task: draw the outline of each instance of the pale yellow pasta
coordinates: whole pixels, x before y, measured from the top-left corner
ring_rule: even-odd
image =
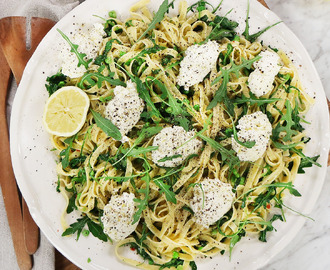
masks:
[[[217,178],[226,183],[230,183],[230,168],[221,160],[221,156],[209,145],[205,144],[201,153],[188,161],[186,165],[178,174],[172,190],[176,193],[177,204],[167,201],[164,193],[160,193],[159,188],[152,182],[152,178],[166,173],[164,169],[158,167],[151,160],[150,152],[146,155],[152,168],[150,186],[149,202],[151,206],[143,210],[140,222],[135,232],[140,238],[144,223],[149,233],[144,243],[147,247],[146,251],[156,264],[164,264],[172,259],[173,251],[180,252],[180,258],[184,260],[183,269],[189,269],[189,262],[201,256],[213,256],[223,251],[229,251],[230,236],[236,234],[242,225],[247,234],[255,234],[265,229],[262,222],[269,219],[269,209],[262,207],[254,211],[255,199],[266,190],[265,186],[277,182],[294,182],[301,158],[295,153],[289,155],[287,151],[275,148],[270,141],[264,156],[253,163],[241,162],[237,170],[240,175],[245,175],[245,181],[236,187],[235,201],[232,206],[231,212],[221,224],[221,235],[215,225],[207,229],[194,222],[193,215],[185,209],[192,197],[191,183],[199,183],[206,177]],[[108,136],[95,124],[91,113],[89,113],[84,126],[73,141],[70,160],[82,155],[87,157],[75,170],[70,167],[63,169],[60,162],[57,167],[61,191],[68,204],[70,196],[69,190],[75,185],[78,195],[75,200],[76,208],[98,224],[99,218],[92,209],[96,207],[102,210],[109,201],[112,195],[130,192],[143,199],[143,195],[137,193],[136,189],[145,188],[146,183],[140,178],[144,170],[134,157],[127,157],[126,171],[118,170],[108,162],[99,158],[101,154],[115,155],[120,147],[128,148],[133,145],[135,137],[130,138],[128,142],[121,143]],[[155,43],[167,48],[158,52],[141,56],[145,61],[140,67],[137,74],[143,82],[149,76],[154,76],[163,83],[174,97],[181,100],[187,98],[176,86],[176,78],[179,73],[179,64],[169,68],[160,64],[164,55],[172,55],[171,64],[180,60],[185,49],[194,44],[204,41],[212,29],[204,22],[198,20],[198,14],[187,13],[187,3],[183,0],[179,5],[178,16],[171,18],[167,15],[152,32]],[[135,57],[144,49],[153,47],[154,43],[146,37],[138,40],[151,21],[153,15],[146,7],[147,1],[142,1],[131,8],[130,24],[116,20],[118,27],[123,30],[117,34],[113,28],[111,38],[105,38],[99,55],[103,53],[106,43],[111,39],[116,39],[107,56],[110,60],[108,69],[103,69],[102,74],[106,76],[113,71],[115,79],[128,80],[127,74],[116,65],[114,59],[125,67],[128,73],[133,74],[134,60],[127,65],[123,64]],[[232,127],[232,123],[238,120],[243,111],[242,107],[235,107],[235,113],[232,120],[220,103],[211,110],[206,110],[222,81],[212,85],[212,81],[220,74],[215,67],[202,82],[191,87],[194,93],[189,99],[190,106],[199,105],[199,112],[188,110],[191,115],[194,129],[200,131],[210,116],[212,122],[203,134],[213,139],[222,131]],[[304,92],[296,69],[284,52],[278,51],[282,64],[280,74],[289,74],[292,78],[291,85],[299,89],[286,92],[282,84],[283,80],[276,76],[274,90],[265,97],[279,98],[276,102],[267,105],[266,110],[274,118],[273,129],[281,120],[281,112],[286,112],[285,101],[289,100],[292,107],[299,106],[300,113],[306,113],[313,100]],[[251,43],[242,36],[239,41],[220,40],[220,55],[227,53],[227,45],[231,44],[233,48],[230,58],[238,65],[245,59],[252,59],[265,48],[258,42]],[[91,100],[91,108],[97,112],[104,113],[106,103],[100,102],[100,98],[112,96],[114,86],[104,81],[101,88],[96,85],[86,90]],[[234,98],[243,94],[249,97],[248,77],[241,72],[240,77],[231,75],[228,85],[228,97]],[[157,269],[160,267],[126,258],[121,251],[123,245],[136,241],[131,236],[116,244],[116,255],[124,262],[142,269]],[[51,136],[52,143],[59,153],[67,147],[63,137]],[[130,181],[119,182],[110,177],[134,176],[135,188]],[[82,170],[86,178],[84,184],[72,181],[78,175]],[[291,143],[299,143],[306,134],[300,133],[293,136]],[[162,102],[157,93],[150,93],[154,103]],[[201,14],[213,19],[216,15],[205,9]],[[258,106],[248,106],[247,114],[260,110]],[[220,143],[229,149],[232,145],[229,138]],[[143,142],[142,147],[151,146],[153,137]],[[144,124],[141,119],[135,127],[140,130]],[[242,208],[242,199],[249,190],[249,194]],[[267,165],[272,172],[263,177]],[[99,66],[91,65],[89,69],[96,72]],[[71,84],[77,84],[80,78],[70,81]],[[297,147],[302,150],[305,143],[301,143]],[[194,31],[198,26],[202,31]],[[201,248],[201,242],[207,243]],[[163,126],[171,125],[161,122]],[[219,57],[218,65],[222,64]],[[63,221],[64,227],[69,226]],[[175,46],[180,49],[174,51]]]

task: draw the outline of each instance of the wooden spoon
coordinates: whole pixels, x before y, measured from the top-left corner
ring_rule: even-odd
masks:
[[[30,26],[31,31],[30,42],[32,47],[28,50],[26,47],[27,35],[26,31],[27,27],[27,21],[25,17],[8,17],[0,20],[0,43],[7,61],[15,77],[17,85],[19,84],[25,67],[27,63],[40,41],[53,26],[56,23],[48,19],[38,18],[32,18]],[[29,254],[34,254],[38,247],[39,243],[39,230],[37,226],[34,222],[30,214],[24,199],[22,199],[23,217],[23,225],[25,245],[26,249]],[[7,137],[6,139],[9,146],[9,142]]]
[[[0,181],[7,217],[10,229],[17,261],[18,265],[21,270],[28,270],[32,268],[32,261],[30,255],[26,252],[24,243],[23,226],[20,201],[15,178],[13,171],[10,157],[9,140],[6,112],[6,107],[7,91],[10,85],[11,73],[10,68],[0,46],[0,128],[1,132],[0,147],[0,158],[1,162]]]

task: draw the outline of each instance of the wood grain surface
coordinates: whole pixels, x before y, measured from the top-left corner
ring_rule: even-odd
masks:
[[[0,120],[0,128],[1,132],[0,143],[0,161],[1,165],[0,174],[0,181],[7,217],[11,233],[14,248],[18,265],[21,270],[28,270],[32,268],[32,259],[25,249],[23,230],[23,225],[20,201],[18,189],[12,166],[10,155],[9,138],[7,122],[6,109],[7,93],[11,79],[11,71],[1,47],[0,45]]]

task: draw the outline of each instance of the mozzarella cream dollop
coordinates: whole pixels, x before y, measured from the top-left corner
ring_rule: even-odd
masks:
[[[186,50],[184,59],[180,62],[180,70],[177,82],[180,86],[184,86],[185,89],[189,89],[189,87],[203,81],[204,77],[216,66],[216,62],[219,54],[219,44],[215,41],[208,41],[207,43],[200,45],[196,44],[191,46]]]
[[[159,166],[166,167],[175,167],[183,163],[184,160],[190,155],[198,153],[202,146],[202,142],[196,138],[189,140],[195,135],[195,131],[185,131],[183,127],[179,126],[173,126],[164,128],[156,135],[153,141],[153,146],[158,146],[157,150],[152,151],[152,158],[153,162]],[[172,159],[161,162],[160,160],[167,157],[172,157],[175,155],[181,155]],[[191,140],[188,142],[186,141]]]
[[[258,97],[262,96],[270,92],[273,88],[273,84],[275,77],[278,73],[281,68],[280,63],[280,58],[277,53],[268,50],[260,53],[261,59],[254,63],[255,70],[249,75],[248,81],[248,85],[252,93]]]
[[[241,145],[232,137],[232,145],[233,149],[237,152],[237,155],[241,161],[255,161],[262,157],[266,150],[270,137],[272,133],[272,127],[266,115],[262,111],[257,111],[257,112],[244,116],[238,121],[238,125],[235,127],[240,130],[237,133],[239,140],[244,142],[251,141],[255,141],[255,144],[251,149]]]
[[[95,23],[90,29],[85,26],[81,26],[75,33],[70,39],[72,43],[78,45],[78,52],[86,54],[85,60],[89,59],[93,59],[97,56],[100,49],[103,38],[106,34],[103,29],[103,25],[100,23]],[[76,55],[72,51],[71,53],[71,48],[67,42],[63,41],[61,44],[61,50],[59,56],[62,61],[62,73],[67,76],[71,78],[75,78],[80,77],[86,72],[85,66],[81,65],[78,68],[78,59]]]
[[[117,126],[123,136],[125,136],[136,124],[140,120],[140,115],[144,108],[144,101],[140,98],[136,89],[136,84],[131,81],[127,81],[127,87],[119,86],[114,87],[114,97],[107,105],[105,111],[105,117],[109,119],[115,126]]]
[[[117,242],[125,238],[129,235],[137,228],[138,222],[132,224],[133,220],[133,216],[136,210],[134,201],[135,195],[131,193],[124,192],[123,194],[119,195],[113,195],[108,204],[104,208],[103,216],[101,218],[104,227],[104,231],[113,241]]]
[[[232,185],[223,182],[216,178],[215,179],[205,178],[199,185],[195,185],[193,189],[193,198],[190,203],[190,206],[194,213],[195,222],[201,225],[206,228],[213,224],[218,220],[231,209],[232,204],[235,196],[232,190]]]

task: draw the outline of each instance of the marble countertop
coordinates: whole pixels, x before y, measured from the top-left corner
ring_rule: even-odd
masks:
[[[277,14],[290,29],[294,32],[304,45],[311,57],[319,74],[328,99],[330,99],[330,85],[326,79],[330,79],[330,21],[329,17],[330,11],[330,0],[266,0],[270,9]],[[312,217],[316,221],[306,220],[305,224],[291,243],[285,249],[272,259],[270,263],[263,267],[262,270],[289,270],[293,269],[314,270],[321,270],[330,269],[330,198],[330,168],[329,166],[323,189],[312,213]]]

